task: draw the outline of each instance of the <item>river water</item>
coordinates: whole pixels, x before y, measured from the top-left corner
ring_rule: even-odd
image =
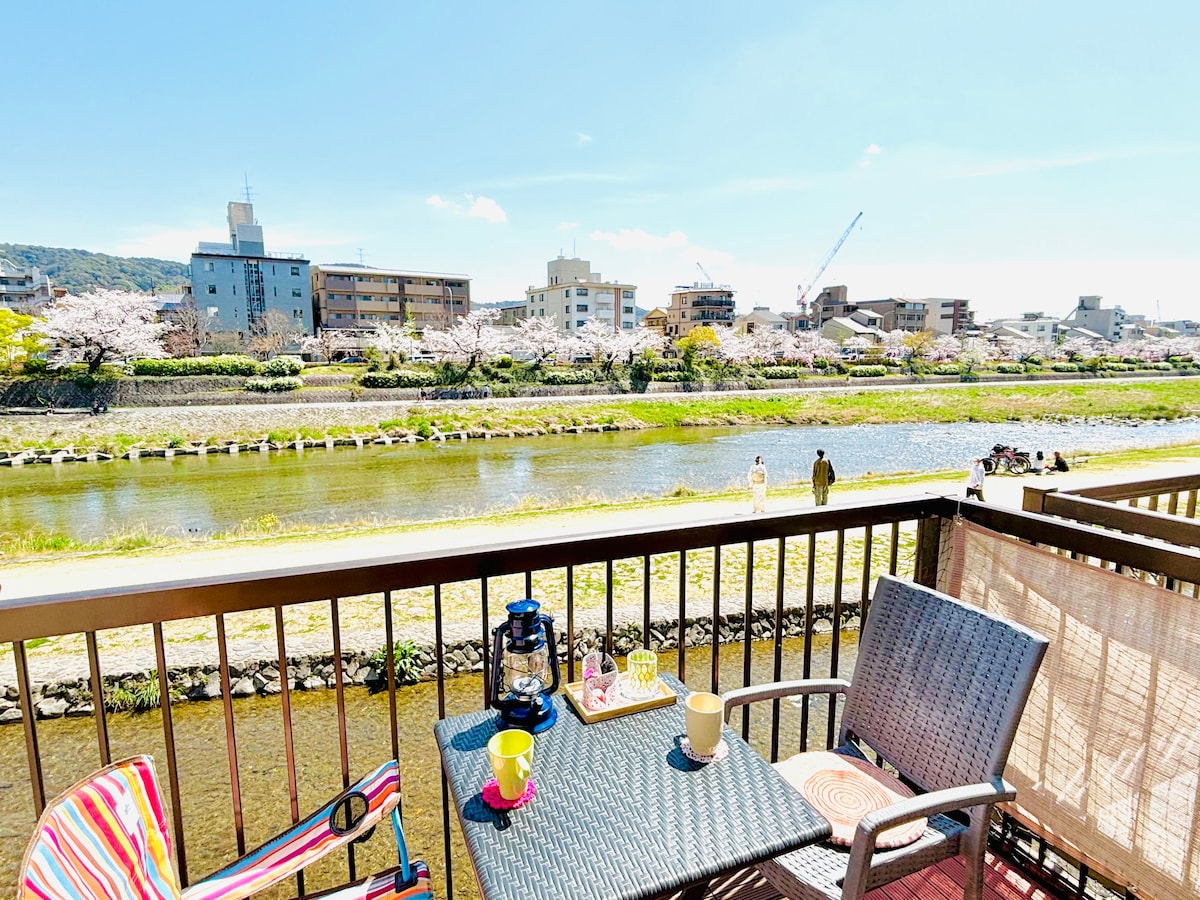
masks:
[[[284,524],[421,521],[508,509],[529,502],[539,505],[663,495],[682,485],[703,492],[745,484],[746,472],[756,453],[764,455],[773,485],[807,479],[816,447],[825,448],[842,479],[867,473],[926,472],[967,467],[970,458],[1001,442],[1032,450],[1090,453],[1200,442],[1200,420],[1127,426],[1103,424],[973,423],[834,426],[702,427],[423,444],[218,455],[0,468],[0,530],[12,533],[39,530],[89,541],[136,529],[176,536],[206,536],[274,515]]]

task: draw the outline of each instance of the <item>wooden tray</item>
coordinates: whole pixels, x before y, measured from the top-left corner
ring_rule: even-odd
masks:
[[[565,695],[568,701],[574,708],[586,725],[615,718],[642,711],[674,705],[677,699],[676,693],[660,678],[657,683],[658,695],[645,700],[627,700],[623,699],[620,703],[597,710],[588,710],[583,703],[583,682],[579,681],[566,684]]]

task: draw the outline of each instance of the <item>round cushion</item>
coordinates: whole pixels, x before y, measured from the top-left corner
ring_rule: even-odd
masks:
[[[896,777],[864,760],[837,753],[822,751],[799,754],[775,765],[776,771],[831,823],[833,831],[830,842],[837,845],[851,846],[859,820],[867,814],[914,796],[913,792]],[[926,829],[927,821],[922,818],[916,821],[891,828],[878,834],[876,846],[882,849],[902,847],[919,839]]]

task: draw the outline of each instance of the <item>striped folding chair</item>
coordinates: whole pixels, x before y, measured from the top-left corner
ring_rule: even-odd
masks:
[[[171,861],[171,837],[151,757],[139,756],[110,765],[80,782],[46,806],[24,857],[19,878],[18,900],[228,900],[250,896],[293,875],[334,850],[370,836],[376,825],[390,815],[399,849],[400,866],[323,897],[325,900],[433,900],[429,872],[423,861],[409,861],[399,811],[399,776],[396,761],[389,761],[292,828],[228,866],[182,891]]]

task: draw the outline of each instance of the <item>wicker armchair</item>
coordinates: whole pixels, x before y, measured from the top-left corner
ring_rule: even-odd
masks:
[[[1040,635],[932,590],[888,576],[880,577],[861,636],[857,664],[851,681],[831,679],[784,682],[735,690],[724,695],[727,720],[732,708],[757,701],[823,693],[845,695],[837,752],[862,757],[866,748],[894,768],[917,795],[862,817],[848,849],[821,843],[780,857],[758,869],[780,892],[793,900],[859,900],[870,890],[959,854],[965,858],[965,900],[981,900],[983,879],[983,859],[993,805],[1014,798],[1015,790],[1001,778],[1014,735],[1048,642]],[[893,850],[877,849],[876,842],[882,830],[928,817],[926,829],[916,842]]]

